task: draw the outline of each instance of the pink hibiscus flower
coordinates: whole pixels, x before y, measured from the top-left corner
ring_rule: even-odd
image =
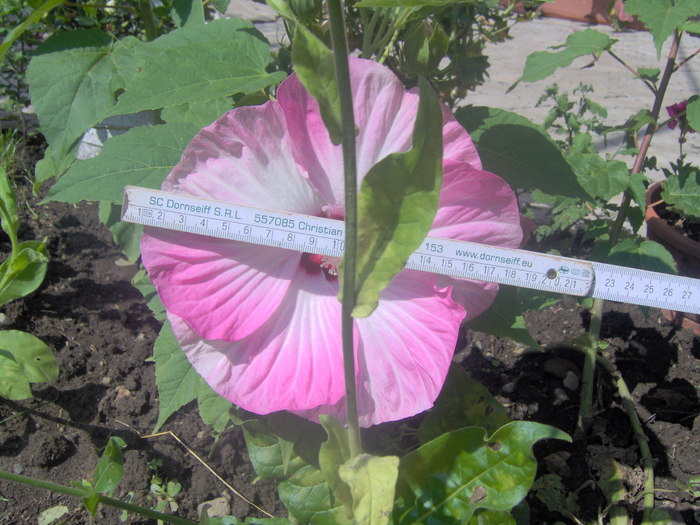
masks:
[[[146,227],[142,242],[142,259],[165,307],[177,338],[192,365],[215,391],[244,409],[261,415],[286,409],[314,419],[321,413],[344,417],[344,390],[336,262],[323,257]],[[293,74],[279,86],[277,101],[232,110],[198,133],[161,187],[165,190],[249,206],[336,218],[344,216],[342,150],[330,142],[316,103]],[[403,270],[383,292],[378,307],[370,317],[356,320],[355,339],[357,387],[361,426],[405,418],[430,408],[442,387],[452,357],[461,321],[475,317],[491,304],[498,285]],[[483,170],[470,137],[446,109],[444,116],[444,178],[438,211],[430,235],[517,248],[521,238],[520,220],[514,194],[500,178]],[[350,65],[357,128],[358,169],[360,180],[375,163],[390,153],[408,151],[418,104],[418,93],[406,91],[391,70],[373,61],[352,59]]]

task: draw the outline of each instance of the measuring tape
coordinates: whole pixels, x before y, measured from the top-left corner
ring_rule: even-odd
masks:
[[[660,273],[521,250],[439,238],[427,237],[406,263],[407,268],[446,275],[577,296],[586,296],[627,303],[700,314],[700,280]],[[131,186],[126,186],[121,219],[127,222],[243,242],[341,258],[344,246],[344,222],[333,219],[246,207],[174,193]]]

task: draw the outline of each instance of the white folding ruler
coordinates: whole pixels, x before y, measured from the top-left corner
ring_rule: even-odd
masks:
[[[587,296],[620,302],[700,314],[700,280],[619,266],[455,240],[427,237],[406,263],[406,268],[447,275],[578,296]],[[126,186],[121,219],[127,222],[237,241],[341,258],[344,246],[344,223],[338,220],[292,213],[246,207],[174,193],[131,186]]]

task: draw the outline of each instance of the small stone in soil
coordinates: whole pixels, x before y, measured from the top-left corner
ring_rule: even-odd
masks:
[[[572,371],[568,371],[566,375],[563,380],[563,385],[571,391],[577,390],[579,385],[579,379],[577,375]]]

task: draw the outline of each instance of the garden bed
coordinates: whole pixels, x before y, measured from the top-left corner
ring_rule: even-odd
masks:
[[[69,205],[55,202],[40,206],[28,183],[19,178],[17,191],[21,209],[20,239],[47,239],[50,262],[46,279],[37,293],[6,306],[7,328],[27,331],[45,341],[55,352],[61,372],[58,382],[34,386],[35,399],[22,402],[0,401],[0,469],[67,485],[90,476],[109,436],[120,436],[127,444],[124,455],[125,475],[114,496],[152,507],[159,503],[151,488],[152,476],[182,484],[175,499],[178,515],[196,520],[198,504],[218,499],[228,513],[241,517],[264,515],[227,489],[204,465],[174,439],[175,435],[246,498],[275,516],[287,516],[273,483],[255,480],[240,429],[231,427],[216,440],[192,406],[178,412],[163,428],[172,434],[149,437],[159,414],[154,365],[148,360],[160,326],[130,282],[138,267],[127,262],[97,218],[97,206],[90,204]],[[700,474],[700,409],[697,387],[700,382],[700,339],[663,321],[657,310],[608,303],[601,336],[610,344],[606,354],[617,366],[633,394],[655,461],[657,505],[671,511],[680,523],[700,519],[699,504],[683,486]],[[531,352],[511,341],[464,330],[455,358],[506,406],[512,418],[540,421],[574,434],[579,391],[571,376],[580,376],[582,356],[558,344],[583,334],[588,325],[588,312],[568,297],[550,308],[527,315],[528,328],[540,344],[553,347],[550,352]],[[557,474],[571,493],[577,493],[579,510],[569,507],[581,521],[592,521],[608,504],[594,483],[596,458],[611,456],[621,464],[632,507],[638,513],[643,481],[636,441],[609,377],[603,372],[596,377],[596,412],[589,436],[569,444],[544,440],[535,449],[539,463],[538,475]],[[71,508],[66,524],[81,524],[90,521],[79,500],[4,482],[0,484],[0,524],[36,523],[39,513],[58,504]],[[547,508],[536,495],[545,496],[543,489],[530,495],[531,524],[573,520]],[[99,508],[96,524],[121,524],[119,510]],[[380,442],[394,424],[370,430],[370,444]],[[130,516],[127,523],[149,523]],[[10,247],[5,239],[0,246],[5,253]]]

